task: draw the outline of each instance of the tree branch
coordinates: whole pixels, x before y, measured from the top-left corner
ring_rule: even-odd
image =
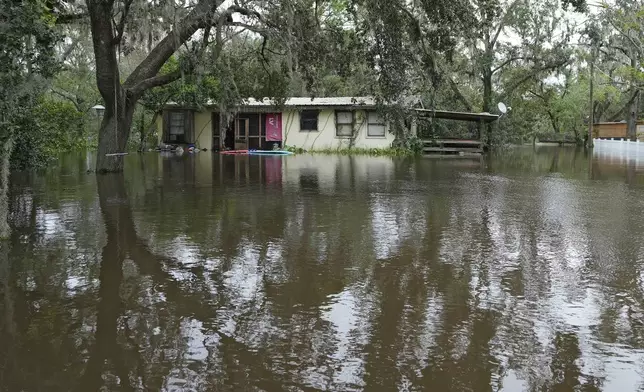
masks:
[[[261,14],[255,11],[233,4],[234,5],[229,6],[224,14],[228,15],[232,15],[234,13],[238,13],[242,15],[255,17],[261,20],[262,18]]]
[[[59,25],[62,24],[68,24],[85,18],[89,15],[88,14],[83,12],[83,13],[64,14],[60,14],[56,15],[56,19],[55,23]]]
[[[542,96],[544,95],[541,95],[531,90],[528,90],[528,92],[537,97],[541,99],[545,102],[546,102],[546,99]]]
[[[62,61],[63,61],[69,57],[73,51],[77,46],[79,41],[79,38],[75,37],[67,48],[66,48],[61,57]]]
[[[624,30],[617,26],[617,25],[612,18],[607,18],[609,19],[609,23],[624,37],[628,39],[637,50],[638,51],[640,55],[644,52],[642,42],[638,39],[636,42],[634,38],[633,38],[631,34],[627,34]],[[630,58],[631,56],[626,55]]]
[[[457,99],[462,102],[467,110],[471,112],[472,110],[472,106],[468,100],[467,100],[458,87],[458,86],[451,76],[448,75],[448,79],[450,86],[450,87],[455,94]]]
[[[539,73],[544,71],[553,70],[558,68],[568,63],[569,59],[564,60],[555,63],[547,64],[534,70],[524,77],[520,79],[512,85],[504,92],[504,96],[511,94],[514,90],[530,79],[534,77]]]
[[[152,50],[145,59],[141,62],[127,79],[123,85],[127,88],[131,88],[137,84],[158,74],[159,71],[163,65],[182,44],[188,40],[199,29],[211,25],[216,22],[215,13],[217,9],[224,0],[200,0],[184,19],[179,22],[176,27],[165,36]]]
[[[518,60],[523,60],[527,59],[526,57],[522,56],[518,56],[516,57],[512,57],[508,59],[502,63],[498,66],[492,69],[491,73],[493,74],[512,62]]]
[[[66,91],[60,90],[59,90],[52,88],[51,92],[56,95],[69,101],[75,106],[78,112],[83,112],[83,111],[78,101],[78,97],[75,95]]]
[[[259,34],[263,36],[267,34],[268,30],[266,29],[261,29],[251,25],[245,23],[239,22],[231,22],[226,24],[228,25],[226,26],[240,27],[246,30]]]
[[[118,45],[121,42],[124,32],[126,21],[129,14],[129,11],[132,4],[133,0],[125,0],[123,12],[116,29],[117,34],[113,42],[114,45]]]
[[[630,58],[628,51],[624,48],[619,46],[614,45],[610,47],[610,48],[618,50],[624,54],[626,56]],[[608,53],[604,52],[605,54],[609,55]],[[600,49],[601,51],[601,48]]]
[[[513,3],[508,6],[507,10],[499,24],[492,40],[490,41],[491,49],[493,49],[501,33],[507,22],[508,15],[512,12],[513,8],[518,4],[519,0],[515,0]]]
[[[639,90],[635,89],[632,94],[631,97],[620,110],[615,113],[609,117],[609,121],[616,121],[624,118],[622,118],[624,114],[635,100],[639,94]]]
[[[180,70],[177,70],[167,74],[159,75],[146,79],[137,84],[129,90],[133,95],[137,96],[149,89],[165,85],[177,80],[181,77],[182,74]]]

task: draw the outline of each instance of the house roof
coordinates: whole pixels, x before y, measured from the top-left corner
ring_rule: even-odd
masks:
[[[294,97],[292,98],[287,98],[283,106],[292,107],[317,107],[328,106],[333,107],[340,106],[344,107],[349,106],[367,106],[376,107],[376,100],[372,97],[322,97],[318,98],[302,97]],[[267,98],[261,101],[251,98],[243,100],[242,106],[253,107],[275,106],[276,105],[275,101]]]
[[[247,98],[242,100],[237,109],[243,112],[267,111],[279,106],[287,107],[316,109],[333,108],[347,108],[351,109],[360,108],[376,108],[378,103],[374,97],[365,96],[363,97],[294,97],[288,98],[284,101],[283,105],[279,105],[275,100],[268,98],[260,100],[253,98]],[[497,120],[500,116],[496,114],[486,113],[474,113],[453,111],[425,109],[415,108],[420,117],[429,117],[441,119],[446,119],[466,121],[480,121],[489,122]],[[421,99],[416,96],[410,96],[403,99],[403,105],[411,108],[421,104]],[[206,106],[216,109],[216,101],[209,101]],[[166,105],[176,107],[182,105],[172,102]]]
[[[270,108],[278,106],[305,108],[319,108],[332,107],[353,108],[357,107],[374,108],[377,106],[376,98],[366,96],[364,97],[318,97],[314,98],[308,97],[294,97],[288,98],[284,101],[283,105],[279,105],[274,99],[266,98],[259,100],[252,98],[247,98],[242,100],[238,107],[242,109],[261,108]],[[413,106],[421,102],[419,97],[409,97],[404,99],[403,104],[407,106]],[[214,101],[209,101],[205,106],[214,107],[218,104]],[[169,102],[166,106],[182,106],[175,102]]]

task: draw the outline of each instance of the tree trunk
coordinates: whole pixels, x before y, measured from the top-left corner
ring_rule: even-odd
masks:
[[[9,186],[10,158],[13,147],[13,139],[9,136],[6,141],[0,146],[0,240],[9,238],[10,232],[10,228],[8,220],[9,216],[8,196]]]
[[[630,106],[628,113],[627,122],[627,135],[629,140],[633,141],[637,141],[637,124],[639,108],[639,90],[636,84],[636,81],[632,80],[631,83],[631,88],[634,94]],[[631,67],[633,69],[637,69],[638,61],[637,57],[631,49],[630,53]]]
[[[99,131],[98,150],[96,169],[97,173],[119,172],[123,170],[123,155],[111,155],[125,152],[133,118],[135,103],[123,105],[123,109],[118,111],[118,115],[114,115],[114,110],[106,111]]]
[[[142,110],[139,125],[139,146],[138,151],[140,152],[144,152],[145,150],[146,135],[145,120],[145,112],[146,111]]]
[[[553,128],[553,132],[556,134],[560,134],[560,130],[557,117],[553,114],[551,110],[547,110],[548,115],[551,121],[551,124]]]
[[[595,120],[594,115],[594,63],[595,59],[593,53],[590,63],[590,75],[589,82],[590,92],[589,90],[590,96],[590,103],[589,108],[590,106],[589,125],[587,139],[586,144],[587,148],[594,148],[593,135],[593,129]]]
[[[637,125],[639,106],[639,91],[635,91],[635,97],[632,101],[629,110],[627,120],[627,124],[628,130],[627,134],[629,140],[633,141],[637,141]]]
[[[117,49],[121,42],[126,13],[121,14],[120,28],[115,26],[114,15],[119,13],[114,8],[116,0],[86,0],[90,23],[96,69],[97,86],[105,105],[104,119],[99,130],[99,141],[96,171],[100,173],[123,171],[123,156],[108,155],[124,152],[130,133],[130,128],[136,103],[147,90],[170,83],[179,79],[183,73],[175,72],[159,75],[161,68],[180,46],[190,40],[194,33],[200,29],[220,24],[226,24],[228,19],[217,13],[224,0],[198,0],[181,20],[176,22],[173,27],[137,66],[124,82],[121,81],[117,56]],[[237,6],[236,11],[247,14],[251,11],[241,12]],[[232,13],[234,9],[228,9]]]
[[[484,89],[483,94],[483,112],[491,113],[492,97],[492,74],[491,70],[485,69],[483,75],[483,85]],[[486,128],[487,144],[490,148],[492,144],[492,122],[487,122],[485,126]]]

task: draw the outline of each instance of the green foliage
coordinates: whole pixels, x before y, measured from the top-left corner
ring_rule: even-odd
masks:
[[[32,109],[36,106],[37,98],[45,87],[45,81],[58,69],[54,54],[54,45],[58,38],[53,29],[54,20],[49,10],[42,1],[31,0],[4,2],[0,10],[0,91],[0,146],[8,139],[16,138],[13,158],[22,167],[38,161],[37,153],[33,151],[26,151],[21,144],[21,139],[30,132],[33,116]]]
[[[387,117],[396,136],[396,148],[417,152],[421,144],[408,133],[405,120],[413,117],[400,102],[403,97],[420,96],[427,107],[451,110],[496,112],[496,104],[502,100],[514,109],[494,126],[491,142],[502,144],[529,141],[536,137],[581,139],[584,135],[589,109],[588,63],[592,57],[589,47],[602,48],[595,55],[599,70],[595,78],[595,117],[599,120],[623,119],[625,106],[644,82],[640,61],[642,48],[628,41],[628,36],[638,42],[642,29],[642,7],[624,0],[618,0],[595,15],[583,30],[565,10],[583,11],[586,5],[584,0],[547,0],[536,2],[521,0],[420,0],[412,2],[400,0],[286,0],[278,2],[258,2],[252,7],[262,18],[242,18],[247,31],[238,26],[209,30],[210,40],[193,39],[183,44],[161,69],[160,74],[182,73],[179,80],[145,92],[135,113],[132,135],[140,134],[127,147],[143,146],[155,117],[169,101],[198,109],[216,102],[220,110],[232,112],[241,99],[246,97],[282,99],[289,96],[348,96],[375,95],[382,108],[389,108]],[[85,42],[70,58],[52,83],[52,93],[71,101],[78,111],[85,114],[85,127],[94,126],[95,120],[87,117],[87,109],[99,102],[91,49],[87,41],[87,25],[69,29],[72,42]],[[131,12],[137,23],[127,22],[119,56],[120,77],[123,81],[169,30],[164,20],[169,10],[158,4],[133,1]],[[475,129],[468,124],[434,121],[423,129],[423,136],[470,136]],[[185,16],[190,7],[178,7],[171,12],[173,20]],[[43,26],[50,24],[52,20],[41,10]],[[634,51],[635,65],[623,52]],[[579,46],[571,37],[581,37]],[[117,2],[114,10],[120,10],[122,3]],[[67,139],[60,144],[73,144]]]
[[[290,146],[285,146],[285,150],[298,154],[308,153],[315,154],[338,155],[356,155],[379,156],[400,156],[398,157],[418,155],[419,151],[414,151],[409,149],[392,147],[393,148],[331,148],[307,150]]]
[[[19,169],[44,166],[60,153],[88,148],[83,118],[83,114],[77,111],[72,103],[42,98],[33,108],[21,111],[17,124],[18,130],[14,136],[14,153],[12,157],[12,167]]]

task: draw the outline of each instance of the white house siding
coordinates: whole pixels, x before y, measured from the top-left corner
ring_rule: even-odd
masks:
[[[211,121],[212,115],[212,110],[194,111],[194,131],[196,148],[204,149],[202,148],[211,149],[212,147],[212,125]],[[159,141],[162,141],[163,133],[163,116],[158,116],[156,121],[157,137]]]
[[[385,133],[385,137],[371,137],[367,136],[368,123],[366,110],[354,110],[354,138],[336,137],[336,122],[335,115],[336,109],[324,109],[319,111],[317,131],[300,131],[300,109],[290,108],[282,112],[283,144],[308,150],[337,149],[343,149],[351,147],[360,148],[390,148],[395,138],[388,128]],[[212,131],[213,127],[212,120],[213,110],[194,111],[194,133],[197,148],[203,148],[212,149]],[[163,118],[159,116],[157,126],[159,141],[163,133]],[[343,111],[347,109],[337,109]]]
[[[196,143],[195,143],[197,147],[201,149],[206,148],[210,150],[212,147],[212,110],[205,110],[203,111],[194,111],[194,131]]]
[[[394,139],[394,135],[387,130],[384,137],[367,137],[367,112],[364,110],[354,110],[354,138],[338,137],[336,134],[335,109],[327,109],[319,111],[318,122],[318,131],[300,131],[300,123],[299,110],[293,109],[288,109],[283,112],[283,129],[284,145],[302,148],[306,150],[341,149],[350,147],[365,148],[390,148]]]

